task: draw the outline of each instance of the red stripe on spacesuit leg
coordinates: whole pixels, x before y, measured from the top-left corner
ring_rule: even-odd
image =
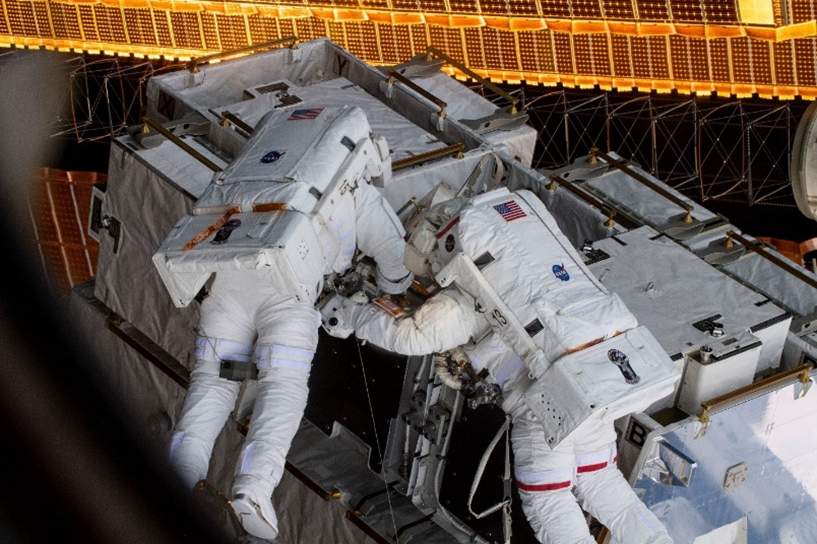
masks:
[[[610,464],[606,462],[594,464],[589,465],[577,466],[577,473],[583,473],[594,472],[605,468]]]
[[[578,466],[577,469],[577,473],[584,473],[593,472],[607,468],[609,466],[617,464],[617,454],[613,459],[611,463],[605,462],[594,464]]]
[[[571,481],[566,481],[547,484],[525,484],[518,481],[516,482],[519,489],[524,491],[531,492],[551,491],[556,490],[563,489],[571,486]]]

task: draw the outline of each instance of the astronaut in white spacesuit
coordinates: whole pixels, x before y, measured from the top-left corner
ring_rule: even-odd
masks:
[[[252,137],[224,173],[219,174],[195,205],[194,214],[227,214],[185,249],[201,247],[201,255],[189,257],[207,279],[215,269],[215,277],[203,302],[190,387],[172,437],[169,457],[188,487],[206,477],[215,441],[235,405],[242,382],[235,380],[237,369],[257,369],[258,387],[248,434],[236,464],[232,506],[246,530],[254,536],[272,540],[278,533],[277,520],[270,497],[283,476],[286,455],[300,423],[307,400],[311,363],[318,341],[320,317],[314,306],[326,274],[347,270],[357,249],[377,261],[376,283],[384,293],[404,293],[413,277],[403,264],[404,230],[391,207],[368,181],[391,172],[386,143],[372,136],[363,110],[346,107],[274,112],[258,124]],[[267,236],[286,221],[280,236],[271,242],[294,251],[262,264],[256,254],[241,254],[245,246]]]
[[[656,391],[647,383],[656,381],[648,368],[668,368],[655,360],[667,356],[617,297],[611,294],[593,277],[540,201],[531,192],[500,189],[474,198],[450,200],[432,207],[410,236],[407,255],[419,255],[432,262],[437,281],[444,288],[407,317],[395,317],[375,305],[359,304],[335,295],[321,307],[324,326],[330,334],[342,337],[352,334],[387,349],[409,355],[439,354],[462,346],[475,373],[487,372],[490,381],[501,388],[502,407],[511,417],[515,475],[525,513],[540,542],[551,544],[594,544],[581,507],[605,525],[620,544],[668,544],[672,542],[661,522],[638,498],[616,466],[616,435],[612,419],[642,409],[672,391],[678,376],[668,371]],[[567,356],[593,359],[608,379],[603,388],[619,389],[617,402],[576,418],[561,436],[545,432],[544,422],[557,408],[568,421],[574,406],[558,406],[560,392],[544,395],[541,385],[550,381],[552,362]],[[439,375],[450,382],[451,373],[444,369]],[[409,268],[420,274],[406,257]]]

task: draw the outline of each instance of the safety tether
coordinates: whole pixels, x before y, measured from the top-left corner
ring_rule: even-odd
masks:
[[[469,494],[467,506],[469,511],[476,519],[480,519],[501,509],[503,510],[503,528],[505,535],[505,541],[510,543],[510,506],[511,502],[510,485],[511,477],[509,441],[510,416],[506,414],[504,422],[488,446],[481,459],[474,477]],[[504,496],[502,501],[479,513],[474,512],[472,506],[472,500],[479,486],[487,464],[496,446],[504,434],[505,438],[505,463],[503,479],[504,487]]]

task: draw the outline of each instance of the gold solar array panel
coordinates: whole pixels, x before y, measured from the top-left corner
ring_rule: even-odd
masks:
[[[794,40],[795,48],[795,69],[798,87],[801,89],[806,88],[810,89],[817,86],[817,42],[813,39],[800,39]]]
[[[749,95],[814,98],[817,94],[815,67],[817,28],[814,0],[528,0],[318,0],[266,3],[246,1],[169,0],[1,0],[0,46],[43,47],[57,50],[184,60],[294,35],[305,41],[326,36],[371,64],[398,64],[422,52],[431,44],[491,80],[629,89]]]
[[[552,32],[546,31],[539,32],[522,32],[518,33],[518,39],[520,46],[520,62],[523,72],[528,73],[534,73],[555,74],[556,70],[553,52]]]
[[[670,18],[669,7],[669,3],[663,0],[636,0],[637,14],[636,19],[648,21],[668,21]],[[700,3],[687,1],[685,4],[694,5]]]
[[[793,65],[793,58],[794,40],[770,44],[774,47],[771,53],[774,62],[774,79],[779,85],[796,86],[797,82]]]
[[[603,18],[602,9],[599,0],[572,0],[572,2],[568,3],[572,8],[572,17],[579,19],[599,19]]]

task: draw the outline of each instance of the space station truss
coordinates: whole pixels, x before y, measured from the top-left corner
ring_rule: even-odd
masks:
[[[623,93],[567,88],[559,86],[504,85],[517,99],[540,135],[533,162],[537,168],[554,168],[566,165],[594,148],[615,151],[696,200],[722,199],[741,203],[792,205],[790,155],[797,124],[807,104],[803,101],[778,101],[640,93]],[[151,76],[168,71],[185,69],[184,64],[164,64],[134,59],[101,58],[93,61],[78,57],[72,60],[61,120],[54,128],[55,134],[72,135],[80,142],[109,138],[140,122],[145,102],[145,85]],[[473,89],[499,101],[506,100],[478,82],[473,82]]]
[[[716,199],[753,205],[758,204],[793,206],[790,165],[791,149],[798,122],[807,104],[800,102],[700,98],[677,96],[673,97],[651,94],[597,92],[560,89],[545,91],[535,88],[524,88],[527,94],[524,107],[540,137],[534,158],[536,168],[556,168],[569,164],[593,148],[616,152],[688,196],[700,202]]]
[[[372,65],[399,64],[433,45],[483,76],[508,83],[561,84],[570,87],[671,92],[790,98],[798,96],[810,99],[817,96],[817,21],[815,0],[315,0],[268,1],[144,0],[1,0],[0,45],[54,49],[62,51],[181,60],[251,46],[294,35],[304,40],[327,37]]]

